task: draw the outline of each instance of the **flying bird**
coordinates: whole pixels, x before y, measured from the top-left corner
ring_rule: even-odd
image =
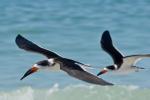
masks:
[[[20,35],[17,36],[15,41],[17,45],[20,49],[24,49],[24,50],[41,54],[47,57],[47,59],[45,60],[40,61],[34,64],[33,65],[23,76],[20,80],[24,79],[26,77],[31,74],[35,72],[38,72],[40,70],[54,70],[58,71],[61,70],[65,72],[69,75],[73,77],[86,82],[95,84],[100,85],[114,85],[111,83],[107,82],[104,80],[88,72],[84,69],[84,67],[88,66],[77,61],[74,61],[74,60],[62,57],[55,53],[49,50],[43,48],[28,40],[22,36]]]
[[[150,54],[140,54],[127,56],[123,56],[119,51],[119,50],[116,49],[113,44],[109,31],[107,31],[107,30],[103,32],[100,43],[103,50],[106,52],[112,57],[114,64],[106,67],[102,70],[96,75],[98,76],[110,71],[118,72],[120,74],[126,74],[132,72],[137,72],[141,69],[145,69],[144,68],[136,66],[135,64],[139,61],[143,59],[144,58],[149,58],[150,56]]]

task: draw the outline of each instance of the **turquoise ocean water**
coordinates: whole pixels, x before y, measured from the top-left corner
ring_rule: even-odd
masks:
[[[25,72],[36,62],[40,60],[46,59],[44,56],[23,51],[18,48],[15,43],[15,37],[20,34],[40,45],[50,50],[52,50],[65,57],[79,61],[86,64],[91,64],[98,69],[90,70],[95,74],[102,68],[105,66],[113,63],[111,57],[100,48],[99,42],[102,32],[106,30],[110,30],[114,43],[117,47],[124,55],[137,54],[141,53],[143,54],[150,53],[150,0],[0,0],[0,100],[64,100],[128,100],[148,100],[150,97],[150,70],[147,69],[140,72],[122,76],[113,75],[112,73],[101,76],[104,79],[117,85],[110,87],[95,86],[75,79],[62,72],[42,72],[36,73],[21,81],[19,80]],[[147,68],[150,68],[150,59],[144,59],[136,65]]]

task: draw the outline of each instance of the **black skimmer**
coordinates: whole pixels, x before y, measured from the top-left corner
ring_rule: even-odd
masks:
[[[111,35],[110,37],[109,31],[104,31],[101,38],[101,41],[100,41],[102,49],[106,52],[113,58],[114,64],[115,65],[111,65],[106,67],[96,75],[98,76],[105,73],[109,71],[115,71],[119,73],[120,74],[126,74],[130,72],[137,72],[141,69],[145,69],[144,68],[135,66],[136,63],[141,60],[141,59],[150,57],[150,54],[140,54],[136,55],[124,56],[115,48],[112,42]]]
[[[22,36],[20,35],[19,34],[16,38],[16,43],[18,47],[27,51],[38,53],[42,54],[48,58],[47,60],[40,61],[33,65],[32,68],[27,71],[21,79],[21,80],[25,78],[27,76],[35,72],[39,71],[39,69],[43,69],[56,70],[62,70],[69,74],[71,76],[78,79],[86,82],[95,84],[100,85],[114,85],[111,83],[107,82],[104,80],[90,73],[85,70],[84,71],[84,66],[86,67],[87,65],[81,63],[70,59],[64,58],[53,52],[45,49],[28,40]]]

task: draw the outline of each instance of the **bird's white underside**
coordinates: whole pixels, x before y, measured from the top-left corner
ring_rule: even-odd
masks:
[[[48,70],[53,71],[60,71],[60,64],[58,63],[57,62],[54,66],[50,67],[48,67]]]
[[[50,63],[50,65],[53,65],[48,67],[48,70],[50,70],[50,71],[60,71],[60,64],[59,63],[56,63],[54,62],[54,59],[48,59],[48,61]],[[55,64],[54,63],[55,63]],[[54,65],[53,64],[54,64]]]

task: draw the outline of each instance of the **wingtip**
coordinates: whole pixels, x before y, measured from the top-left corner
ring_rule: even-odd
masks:
[[[15,42],[18,46],[19,41],[22,36],[19,34],[16,36]]]
[[[105,30],[102,35],[103,36],[110,36],[110,32],[107,30]]]
[[[15,40],[16,44],[24,44],[28,42],[30,42],[30,41],[26,39],[26,38],[19,34],[17,35]]]
[[[116,84],[110,83],[109,82],[109,86],[114,86]]]
[[[21,34],[16,35],[19,36],[21,36]]]
[[[22,81],[24,79],[22,78],[19,80]]]
[[[110,37],[110,32],[107,30],[105,30],[102,34],[101,38],[100,42],[101,41],[102,44],[104,40],[107,44],[107,42],[112,42],[111,35]]]
[[[25,39],[22,35],[18,34],[16,37],[15,41],[18,47],[21,48],[22,47],[21,43],[22,45]]]
[[[18,34],[16,37],[16,40],[23,37],[21,36],[23,35]]]
[[[102,32],[106,34],[107,33],[108,35],[109,31],[110,30],[104,30],[106,31]]]
[[[114,86],[115,84],[108,82],[103,86]]]
[[[24,76],[20,78],[20,80],[21,82],[24,78]]]

